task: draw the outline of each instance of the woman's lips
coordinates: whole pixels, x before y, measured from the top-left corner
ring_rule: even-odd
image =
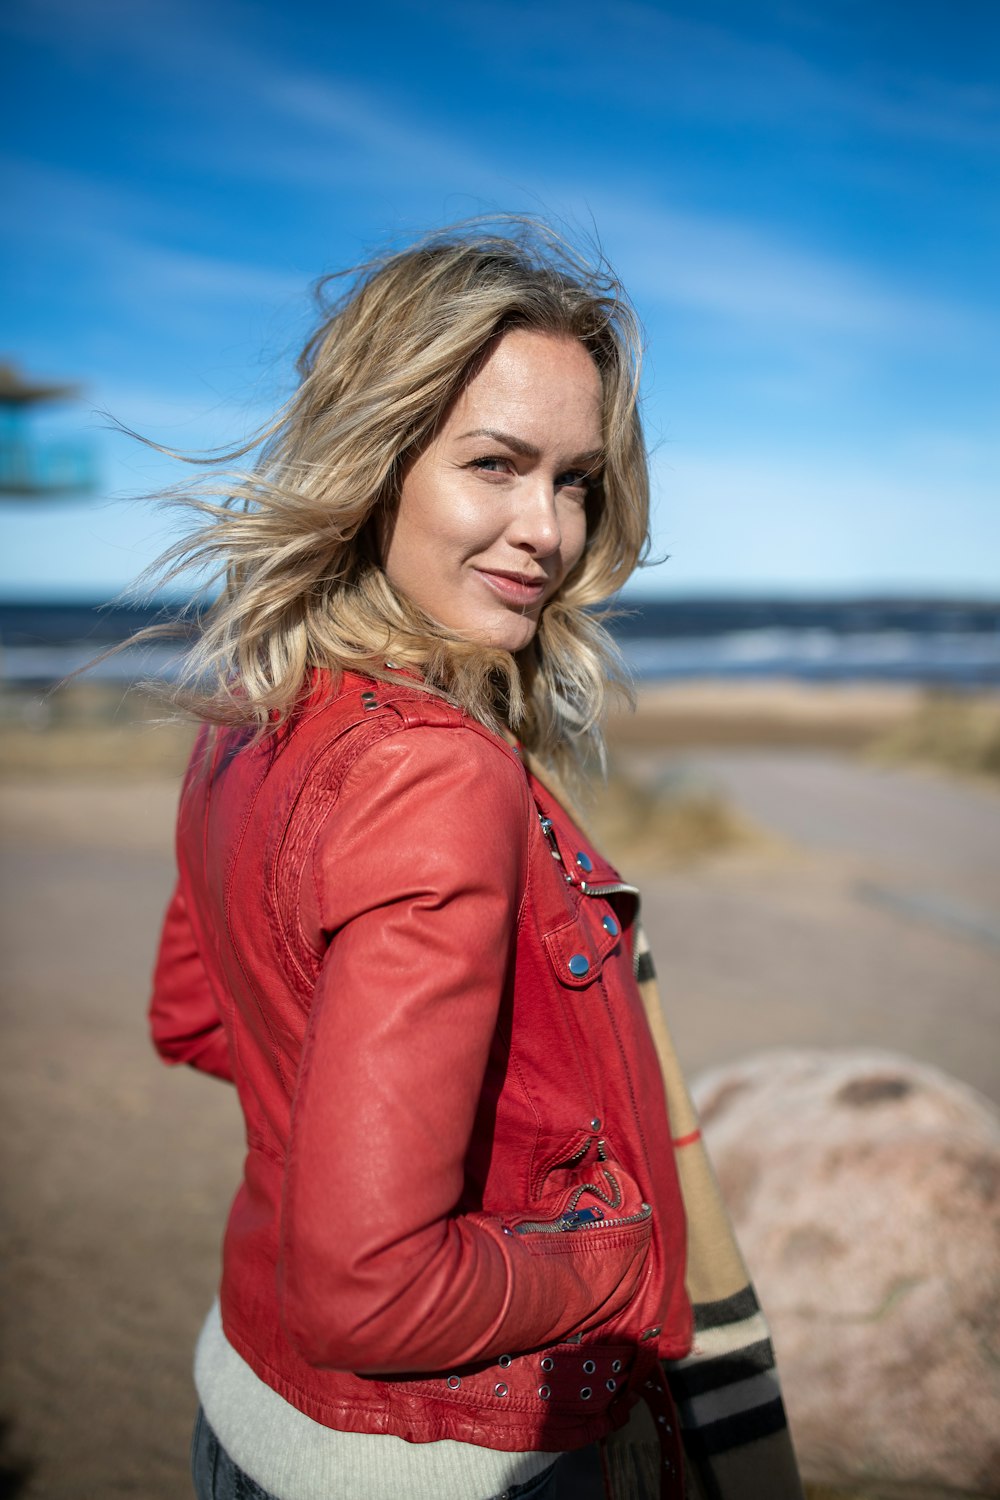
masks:
[[[487,586],[505,602],[521,605],[530,605],[538,602],[544,594],[548,581],[546,575],[529,577],[511,572],[501,572],[477,568],[476,571]]]

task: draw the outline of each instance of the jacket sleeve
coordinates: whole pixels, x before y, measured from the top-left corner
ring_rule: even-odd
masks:
[[[223,1080],[232,1081],[233,1077],[228,1044],[214,994],[202,959],[181,886],[179,881],[166,912],[155,969],[149,1015],[154,1045],[164,1061],[170,1064],[186,1063]]]
[[[279,1280],[286,1330],[298,1350],[314,1365],[371,1373],[440,1370],[513,1350],[538,1347],[602,1321],[621,1309],[636,1290],[645,1252],[602,1241],[599,1255],[577,1235],[518,1237],[484,1214],[459,1214],[467,1152],[504,985],[509,975],[526,878],[530,799],[521,769],[476,733],[426,726],[393,734],[363,753],[350,772],[315,848],[314,873],[324,928],[333,935],[314,997],[294,1106],[285,1181]]]

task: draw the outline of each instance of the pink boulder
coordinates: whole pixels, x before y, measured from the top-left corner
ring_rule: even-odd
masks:
[[[811,1050],[762,1053],[701,1076],[694,1090],[712,1157],[774,1336],[789,1414],[804,1473],[811,1482],[888,1494],[1000,1497],[1000,1113],[988,1101],[936,1069],[888,1052]]]

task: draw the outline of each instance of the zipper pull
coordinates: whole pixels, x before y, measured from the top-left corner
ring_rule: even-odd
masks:
[[[599,1208],[589,1208],[569,1211],[560,1219],[560,1228],[567,1231],[574,1231],[604,1218],[604,1211]]]
[[[553,858],[563,866],[565,882],[574,884],[574,876],[566,867],[557,840],[552,820],[539,811],[538,816],[541,830],[548,844]]]
[[[542,833],[548,843],[553,858],[562,863],[562,856],[557,843],[552,820],[539,812],[538,816]]]

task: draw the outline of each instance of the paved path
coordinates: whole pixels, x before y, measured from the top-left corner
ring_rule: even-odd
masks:
[[[647,919],[680,1043],[691,1067],[702,1068],[756,1046],[794,1043],[886,1046],[911,1053],[946,1069],[994,1097],[1000,1097],[1000,794],[927,772],[890,770],[818,751],[703,751],[670,760],[668,774],[701,786],[712,786],[785,847],[645,882]]]
[[[969,926],[977,921],[1000,942],[1000,793],[924,771],[890,769],[845,757],[805,751],[784,754],[746,751],[742,753],[704,752],[695,762],[700,774],[720,784],[745,811],[763,825],[813,850],[847,854],[866,862],[901,892],[924,896],[928,909],[938,900],[943,909],[966,907]]]
[[[186,1458],[195,1403],[190,1371],[194,1337],[216,1287],[222,1226],[239,1171],[242,1131],[232,1091],[185,1069],[168,1071],[154,1058],[146,1036],[145,1011],[155,936],[172,878],[171,824],[177,786],[125,784],[0,787],[3,830],[0,938],[3,954],[3,1085],[0,1097],[0,1163],[5,1214],[0,1233],[5,1336],[0,1354],[0,1418],[11,1423],[0,1459],[0,1493],[28,1500],[179,1500],[191,1494]],[[22,1484],[7,1474],[22,1461],[29,1471]]]

